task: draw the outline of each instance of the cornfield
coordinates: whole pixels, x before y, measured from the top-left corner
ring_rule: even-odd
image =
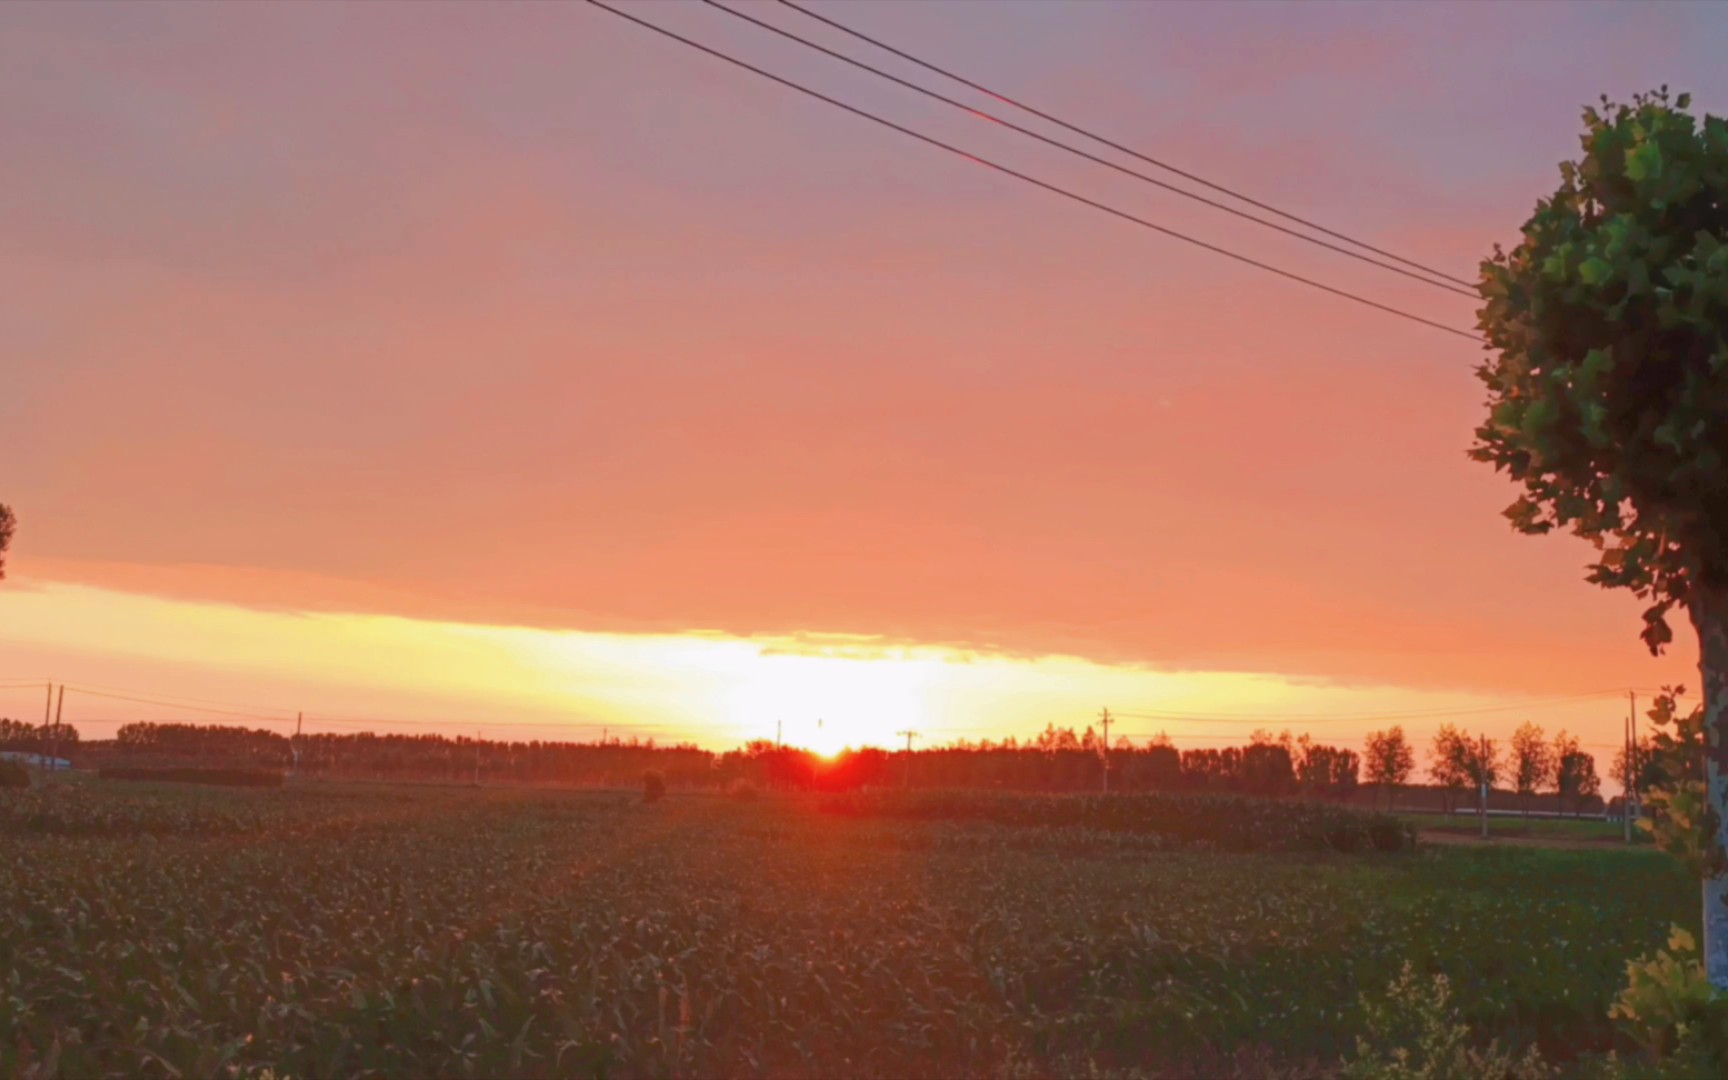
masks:
[[[1569,1052],[1609,1045],[1606,1011],[1626,964],[1696,912],[1695,889],[1660,855],[1614,852],[1233,853],[1192,850],[1157,834],[1075,824],[869,817],[825,812],[815,799],[676,796],[648,805],[639,794],[293,783],[276,790],[102,784],[61,780],[0,795],[0,1075],[41,1076],[603,1076],[607,1077],[1057,1075],[1118,1068],[1148,1075],[1215,1075],[1242,1059],[1305,1067],[1339,1060],[1361,1027],[1357,994],[1385,986],[1406,962],[1448,975],[1480,1030]]]

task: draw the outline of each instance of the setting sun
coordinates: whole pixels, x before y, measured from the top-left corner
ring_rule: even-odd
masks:
[[[719,705],[726,724],[735,730],[756,732],[762,738],[780,737],[785,741],[830,756],[848,747],[895,745],[895,731],[915,729],[924,721],[927,694],[943,663],[939,660],[865,659],[769,652],[756,654],[740,665],[729,688],[722,690]]]

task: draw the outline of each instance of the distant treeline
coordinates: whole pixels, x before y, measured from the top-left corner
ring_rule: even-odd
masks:
[[[37,754],[47,754],[58,750],[62,755],[77,748],[79,741],[79,734],[73,725],[62,723],[41,724],[4,718],[0,718],[0,751]]]
[[[1135,746],[1120,738],[1107,753],[1095,731],[1050,727],[1033,739],[971,742],[905,752],[866,748],[828,757],[761,739],[721,754],[690,745],[614,738],[597,742],[499,741],[437,735],[313,734],[291,738],[265,729],[185,724],[136,723],[123,726],[113,740],[61,743],[76,748],[80,765],[117,767],[202,767],[279,770],[314,776],[635,786],[647,768],[658,771],[672,788],[716,788],[745,784],[765,789],[839,791],[888,786],[1054,792],[1096,792],[1108,781],[1116,791],[1187,790],[1349,800],[1358,787],[1360,763],[1355,751],[1259,732],[1244,746],[1179,751],[1165,739]]]
[[[86,744],[83,757],[120,765],[142,763],[157,766],[194,764],[231,768],[275,769],[310,776],[466,781],[476,780],[597,785],[635,785],[649,767],[661,771],[675,787],[712,783],[715,755],[693,745],[614,739],[590,743],[545,741],[511,742],[436,735],[376,734],[306,734],[292,738],[267,730],[225,726],[137,723],[121,726],[112,742]]]

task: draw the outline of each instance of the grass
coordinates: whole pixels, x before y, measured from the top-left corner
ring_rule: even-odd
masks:
[[[1363,1029],[1358,994],[1383,990],[1405,962],[1450,976],[1476,1033],[1569,1056],[1612,1044],[1606,1012],[1630,958],[1652,949],[1675,921],[1696,928],[1696,890],[1669,861],[1650,851],[1435,848],[1408,855],[1178,851],[1137,832],[947,820],[884,820],[821,812],[814,801],[672,795],[651,806],[639,794],[290,783],[279,791],[79,784],[0,794],[0,1076],[55,1055],[61,1074],[335,1076],[792,1076],[1083,1075],[1090,1069],[1170,1076],[1327,1072]]]
[[[966,791],[908,792],[890,791],[829,796],[816,803],[823,812],[866,818],[987,822],[1013,826],[1063,826],[1110,832],[1124,832],[1159,838],[1165,845],[1240,852],[1303,851],[1399,851],[1414,847],[1415,833],[1396,817],[1314,800],[1272,799],[1220,793],[1137,793],[1112,795],[1052,795]]]
[[[1488,818],[1490,837],[1540,838],[1577,841],[1624,842],[1624,829],[1620,821],[1605,821],[1599,818],[1529,818],[1500,815]],[[1473,836],[1480,834],[1480,822],[1476,816],[1429,813],[1401,813],[1399,817],[1421,831],[1451,833]],[[1638,841],[1643,834],[1634,826],[1633,837]]]

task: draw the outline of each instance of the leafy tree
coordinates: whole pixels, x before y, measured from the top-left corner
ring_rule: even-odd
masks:
[[[1449,814],[1454,807],[1457,793],[1467,788],[1471,782],[1470,763],[1471,754],[1468,737],[1451,724],[1443,724],[1434,737],[1430,750],[1429,776],[1431,781],[1441,789],[1445,809]]]
[[[1527,721],[1515,731],[1511,740],[1513,777],[1516,790],[1522,799],[1524,816],[1528,816],[1530,799],[1549,784],[1555,767],[1555,761],[1542,728]]]
[[[0,504],[0,581],[5,578],[5,558],[10,546],[11,541],[16,529],[16,516],[7,504]]]
[[[1395,726],[1388,730],[1371,732],[1366,740],[1366,776],[1369,783],[1385,787],[1388,793],[1388,809],[1392,804],[1398,788],[1407,783],[1414,772],[1415,762],[1414,748],[1410,745],[1401,726]]]
[[[1558,785],[1560,798],[1572,801],[1574,816],[1581,814],[1584,802],[1600,794],[1600,782],[1593,755],[1579,750],[1567,754],[1559,759],[1557,771],[1560,779]]]
[[[1479,803],[1485,807],[1485,792],[1491,792],[1504,769],[1499,746],[1495,740],[1479,737],[1475,739],[1465,739],[1463,746],[1463,770],[1470,786],[1478,792]]]
[[[1571,803],[1575,816],[1580,813],[1585,800],[1600,793],[1600,783],[1593,756],[1583,750],[1575,737],[1563,731],[1555,739],[1552,753],[1555,761],[1554,782],[1555,791],[1562,804]]]
[[[1305,734],[1297,743],[1300,755],[1296,765],[1296,782],[1305,793],[1318,797],[1346,799],[1353,794],[1358,784],[1360,760],[1356,753],[1348,749],[1316,744]]]
[[[1248,792],[1267,795],[1287,794],[1296,784],[1296,775],[1291,744],[1286,740],[1275,740],[1265,733],[1256,733],[1250,745],[1241,750],[1239,775],[1242,788]]]
[[[1559,189],[1538,202],[1513,251],[1496,250],[1482,265],[1480,323],[1491,355],[1477,370],[1487,389],[1487,418],[1477,430],[1471,456],[1506,472],[1524,489],[1506,513],[1515,529],[1532,534],[1566,528],[1595,545],[1599,554],[1586,575],[1593,584],[1629,590],[1646,602],[1642,638],[1657,653],[1673,639],[1667,616],[1677,607],[1685,609],[1699,638],[1707,739],[1706,795],[1715,816],[1715,848],[1728,851],[1728,527],[1728,120],[1692,115],[1690,98],[1663,90],[1585,111],[1581,159],[1561,164]],[[1705,885],[1704,954],[1711,983],[1728,989],[1728,873],[1716,872]]]
[[[1609,776],[1620,785],[1623,791],[1635,799],[1639,798],[1659,780],[1658,768],[1655,758],[1654,746],[1649,738],[1642,738],[1629,749],[1623,746],[1616,749]]]

